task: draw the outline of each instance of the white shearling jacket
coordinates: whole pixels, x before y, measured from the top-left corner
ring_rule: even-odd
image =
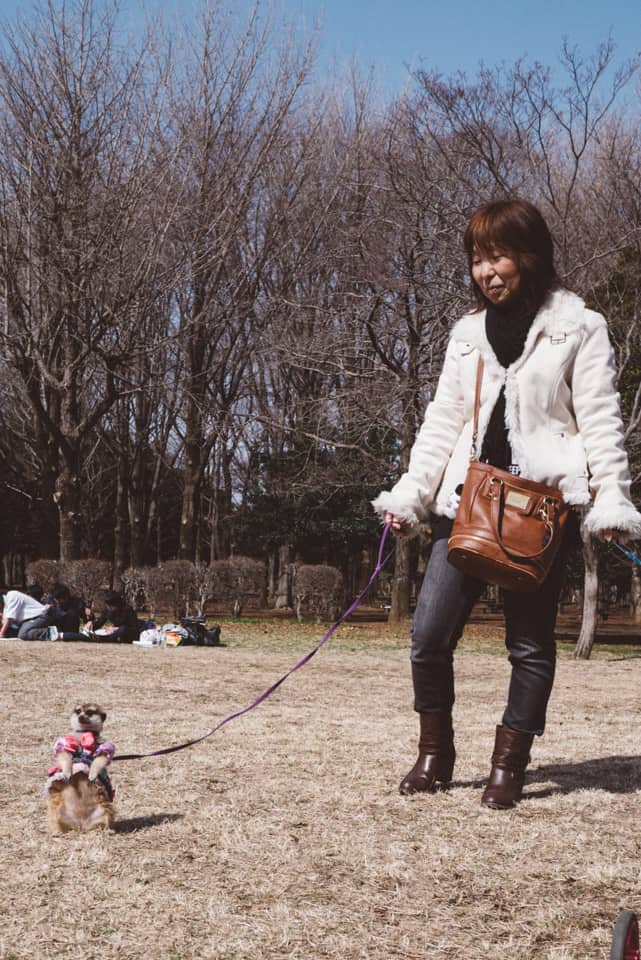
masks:
[[[597,535],[610,527],[633,539],[641,536],[641,515],[631,501],[629,468],[623,440],[623,427],[615,381],[615,360],[604,317],[586,308],[581,298],[560,288],[549,295],[532,323],[521,356],[506,369],[500,365],[485,335],[485,310],[466,315],[455,324],[450,337],[439,382],[413,446],[408,469],[391,490],[383,492],[372,502],[380,516],[387,511],[416,525],[426,519],[429,512],[453,517],[449,496],[465,478],[471,449],[475,383],[479,352],[485,360],[479,416],[479,450],[501,387],[505,383],[506,423],[513,455],[524,477],[559,488],[568,504],[588,507],[586,529]]]

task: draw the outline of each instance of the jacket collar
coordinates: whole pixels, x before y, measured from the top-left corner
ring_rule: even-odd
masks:
[[[549,294],[535,317],[527,336],[522,354],[509,369],[518,369],[531,353],[540,336],[558,337],[581,332],[585,325],[585,302],[579,297],[566,289],[558,289]],[[485,309],[464,316],[454,326],[451,336],[453,340],[479,350],[485,361],[498,368],[498,363],[485,333]]]

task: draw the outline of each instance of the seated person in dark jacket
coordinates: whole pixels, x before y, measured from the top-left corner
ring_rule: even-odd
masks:
[[[53,586],[50,600],[52,604],[53,618],[53,623],[57,630],[51,638],[59,640],[87,640],[87,634],[80,631],[80,623],[91,619],[91,610],[80,595],[72,594],[69,588],[63,584],[58,583]]]
[[[113,591],[107,591],[105,595],[104,608],[100,616],[93,623],[89,621],[86,626],[88,630],[94,632],[103,627],[105,623],[110,623],[114,628],[108,632],[100,635],[100,639],[106,641],[112,641],[128,643],[138,640],[140,632],[144,625],[137,617],[133,609],[126,601],[123,595]]]

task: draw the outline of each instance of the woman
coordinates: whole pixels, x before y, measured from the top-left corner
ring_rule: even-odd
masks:
[[[391,491],[382,492],[373,504],[396,534],[407,535],[432,512],[433,545],[413,620],[411,661],[416,710],[421,718],[418,761],[399,786],[403,795],[433,790],[437,783],[451,780],[455,756],[452,723],[454,696],[453,651],[484,584],[458,571],[447,560],[448,538],[469,459],[478,356],[483,356],[484,369],[479,417],[480,460],[560,489],[567,503],[580,509],[588,532],[604,538],[641,536],[641,516],[631,501],[629,472],[615,380],[615,362],[604,319],[558,283],[553,261],[553,243],[547,226],[536,206],[521,200],[503,200],[483,205],[473,215],[463,237],[477,308],[453,327],[437,389],[413,446],[408,469]],[[509,808],[520,799],[533,737],[544,732],[547,705],[553,683],[556,653],[554,631],[565,556],[563,546],[546,581],[535,594],[504,593],[506,644],[512,669],[506,709],[497,728],[490,777],[481,802],[492,808]]]
[[[123,595],[114,591],[107,591],[104,600],[104,608],[99,618],[95,622],[89,621],[85,626],[91,635],[102,641],[132,643],[138,639],[145,623],[137,618],[133,609],[126,601]],[[106,624],[111,622],[113,629],[96,637],[96,632]]]

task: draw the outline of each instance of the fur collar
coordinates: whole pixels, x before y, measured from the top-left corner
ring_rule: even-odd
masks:
[[[585,330],[588,313],[583,300],[575,294],[565,289],[558,289],[549,294],[536,316],[529,331],[521,357],[514,364],[519,366],[531,352],[539,336],[560,336],[575,333],[581,333]],[[485,359],[496,364],[494,353],[487,339],[485,331],[485,310],[464,315],[454,326],[451,335],[452,339],[479,350]]]

